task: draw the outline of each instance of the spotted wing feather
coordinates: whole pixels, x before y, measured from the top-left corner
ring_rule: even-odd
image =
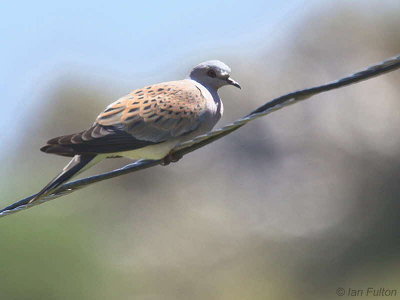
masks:
[[[192,81],[188,80],[177,81],[164,83],[146,87],[132,92],[128,95],[118,100],[112,104],[97,118],[96,122],[101,125],[117,127],[138,139],[155,142],[159,142],[171,138],[180,136],[195,130],[201,123],[203,114],[206,110],[206,100],[200,91]]]
[[[206,110],[206,101],[201,92],[191,80],[183,80],[158,84],[133,91],[110,105],[100,114],[91,128],[80,133],[58,137],[50,140],[41,150],[45,152],[68,156],[85,153],[111,153],[132,150],[158,143],[193,132],[201,123],[202,117]]]

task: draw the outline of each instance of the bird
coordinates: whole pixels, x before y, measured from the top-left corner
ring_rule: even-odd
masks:
[[[231,69],[224,63],[218,60],[211,60],[200,63],[193,68],[186,79],[166,82],[151,85],[135,90],[107,106],[104,111],[100,113],[91,127],[78,133],[61,136],[51,139],[40,150],[46,153],[69,157],[73,158],[55,178],[48,183],[29,203],[54,192],[64,183],[106,158],[127,157],[134,160],[147,159],[155,160],[163,159],[163,165],[178,161],[181,157],[176,156],[170,151],[178,144],[210,131],[220,119],[223,113],[223,104],[218,94],[218,89],[224,86],[229,85],[242,89],[238,82],[231,78]]]

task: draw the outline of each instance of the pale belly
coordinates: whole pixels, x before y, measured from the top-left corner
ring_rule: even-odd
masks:
[[[155,160],[163,158],[178,144],[180,143],[180,139],[174,139],[176,140],[169,141],[154,145],[147,146],[139,149],[129,151],[125,151],[117,153],[113,153],[113,156],[117,155],[125,157],[136,160],[143,159],[150,159]]]

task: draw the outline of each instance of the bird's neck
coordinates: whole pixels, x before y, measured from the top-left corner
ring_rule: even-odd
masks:
[[[205,85],[205,88],[209,91],[213,98],[216,103],[219,103],[221,101],[220,97],[218,93],[218,89],[212,88],[214,87],[209,87]]]
[[[204,96],[206,96],[207,92],[210,94],[216,106],[216,112],[221,118],[223,111],[223,105],[220,97],[218,93],[218,89],[214,87],[197,81],[192,79],[195,83]],[[207,91],[202,91],[205,90]]]
[[[213,86],[209,84],[206,83],[208,82],[200,82],[196,80],[192,79],[190,80],[193,80],[195,82],[198,87],[200,87],[200,91],[203,88],[205,88],[211,95],[213,99],[216,104],[219,104],[221,100],[218,93],[218,88],[216,88]]]

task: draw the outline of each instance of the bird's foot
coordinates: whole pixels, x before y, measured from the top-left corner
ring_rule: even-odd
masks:
[[[170,164],[172,162],[176,162],[180,160],[183,156],[176,153],[171,152],[166,156],[164,157],[162,162],[161,165],[166,166]]]

